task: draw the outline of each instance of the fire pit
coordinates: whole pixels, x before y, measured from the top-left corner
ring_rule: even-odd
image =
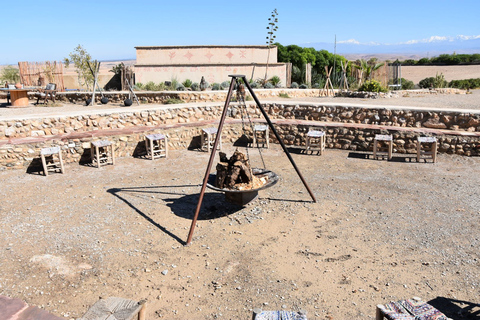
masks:
[[[229,160],[224,153],[220,152],[220,163],[217,164],[217,173],[210,174],[207,186],[211,189],[225,193],[226,200],[237,205],[245,205],[255,199],[258,195],[258,191],[268,188],[276,184],[279,178],[274,172],[265,169],[251,168],[248,160],[245,155],[237,150]]]

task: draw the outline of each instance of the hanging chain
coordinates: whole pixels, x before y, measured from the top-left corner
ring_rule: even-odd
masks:
[[[247,110],[247,108],[245,100],[245,88],[243,84],[238,83],[237,86],[237,100],[240,104],[241,109],[242,125],[242,129],[246,137],[246,131],[244,121],[244,113],[243,115],[244,111],[247,117],[253,134],[255,135],[255,132],[252,120]],[[266,167],[262,152],[260,147],[258,147],[258,142],[257,145],[257,149],[258,151],[263,165],[263,169],[266,169]],[[247,156],[249,160],[250,158],[248,152],[248,142],[247,144]],[[266,140],[270,137],[266,136]]]

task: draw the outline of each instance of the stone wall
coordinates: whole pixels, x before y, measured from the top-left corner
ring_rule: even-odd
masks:
[[[88,158],[89,153],[85,151],[92,140],[109,139],[115,142],[116,153],[120,157],[140,154],[144,134],[158,132],[167,133],[170,149],[194,148],[199,141],[200,128],[207,126],[216,126],[223,109],[223,103],[158,106],[147,106],[143,109],[118,108],[100,112],[71,116],[0,120],[0,169],[29,167],[42,148],[58,145],[62,146],[67,162],[78,162],[83,156]],[[478,156],[480,151],[480,112],[461,113],[443,110],[430,110],[387,108],[372,108],[305,103],[276,103],[270,102],[263,105],[278,129],[281,138],[287,145],[300,146],[305,145],[305,135],[309,127],[319,127],[327,131],[327,147],[360,151],[371,151],[374,134],[389,133],[394,134],[394,147],[398,153],[415,153],[416,137],[420,135],[436,135],[439,141],[439,152],[453,153],[470,156]],[[241,136],[241,113],[238,105],[233,104],[228,111],[227,123],[222,134],[224,141],[234,142]],[[253,122],[263,121],[259,110],[254,103],[248,103],[248,111]],[[272,143],[276,141],[271,132]]]

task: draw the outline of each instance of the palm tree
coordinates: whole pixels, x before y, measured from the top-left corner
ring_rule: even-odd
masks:
[[[370,80],[374,72],[384,65],[384,63],[376,63],[376,59],[372,59],[368,61],[361,59],[360,61],[360,65],[353,65],[355,68],[360,70],[361,72],[360,81],[359,85],[361,85],[362,80],[366,80],[364,81]]]

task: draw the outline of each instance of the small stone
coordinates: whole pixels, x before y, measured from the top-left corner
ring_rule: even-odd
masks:
[[[164,269],[161,273],[164,275],[167,275],[168,271],[167,269],[165,271]]]

